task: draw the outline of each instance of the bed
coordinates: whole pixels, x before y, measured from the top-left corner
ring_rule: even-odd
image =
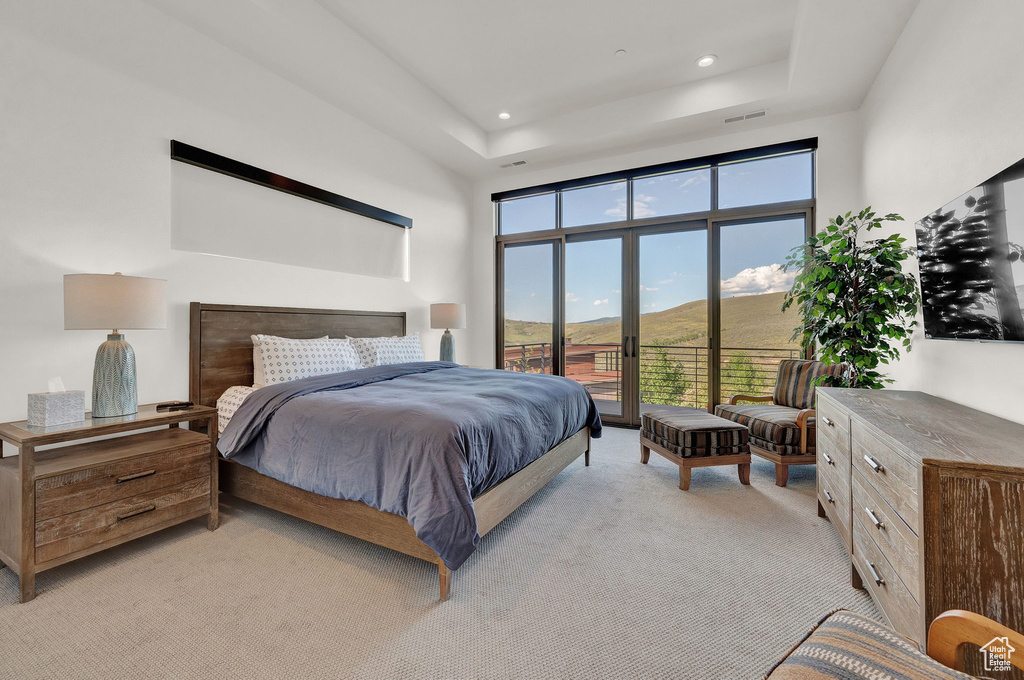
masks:
[[[406,334],[405,313],[330,310],[205,304],[193,302],[190,309],[190,401],[212,406],[229,387],[253,384],[252,335],[262,334],[296,338],[393,336]],[[220,458],[220,488],[222,492],[430,562],[437,566],[441,601],[449,598],[452,572],[439,552],[420,539],[409,520],[401,515],[376,509],[367,503],[323,495],[280,481],[232,458]],[[592,428],[588,423],[578,429],[573,424],[565,438],[517,472],[472,497],[469,507],[481,538],[581,455],[588,466]],[[465,374],[468,370],[434,361],[420,370],[403,369],[408,373]],[[599,420],[587,422],[599,428]]]

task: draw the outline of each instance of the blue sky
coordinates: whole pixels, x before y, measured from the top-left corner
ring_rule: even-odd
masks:
[[[722,226],[722,297],[788,290],[793,276],[780,270],[791,249],[803,241],[802,219]],[[660,311],[707,296],[707,236],[705,230],[640,236],[639,243],[641,313]],[[566,244],[566,314],[569,323],[621,315],[622,293],[620,240],[612,239]],[[810,156],[800,154],[720,167],[720,200],[724,208],[810,197]],[[552,253],[550,244],[506,248],[505,297],[506,318],[550,323],[552,315]],[[634,216],[643,217],[707,210],[710,200],[710,170],[705,169],[634,180]],[[563,226],[604,223],[625,219],[626,185],[622,182],[563,192]],[[554,226],[554,195],[544,195],[503,203],[502,225],[505,233],[545,228],[530,225]]]

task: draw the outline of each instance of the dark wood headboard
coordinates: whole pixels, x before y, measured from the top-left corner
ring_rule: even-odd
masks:
[[[367,337],[405,335],[406,331],[406,312],[377,312],[208,304],[192,302],[190,306],[190,360],[189,399],[196,404],[215,406],[216,401],[227,388],[237,385],[252,385],[253,379],[252,344],[250,335],[263,334],[294,338],[311,338],[326,335],[333,337]]]

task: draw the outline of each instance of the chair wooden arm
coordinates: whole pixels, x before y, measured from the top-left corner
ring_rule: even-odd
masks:
[[[960,671],[964,670],[964,645],[969,643],[981,647],[998,638],[1006,637],[1010,647],[1016,649],[1010,656],[1010,662],[1019,669],[1024,669],[1024,636],[984,616],[964,610],[949,610],[936,617],[929,627],[927,639],[927,652],[930,657],[947,666]]]
[[[800,428],[800,449],[801,455],[806,455],[808,447],[808,419],[816,415],[816,409],[803,409],[798,412],[796,419],[797,426]]]
[[[739,400],[740,400],[758,403],[765,402],[773,402],[773,396],[756,396],[737,394],[735,394],[730,397],[729,405],[736,405]]]

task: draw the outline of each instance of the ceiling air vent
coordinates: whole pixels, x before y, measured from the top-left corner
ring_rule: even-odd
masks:
[[[504,169],[505,168],[515,167],[524,165],[528,162],[525,160],[519,160],[509,163],[500,165],[499,167]]]
[[[745,114],[729,117],[724,119],[724,123],[733,123],[756,118],[762,117],[766,115],[766,110],[760,110]]]

